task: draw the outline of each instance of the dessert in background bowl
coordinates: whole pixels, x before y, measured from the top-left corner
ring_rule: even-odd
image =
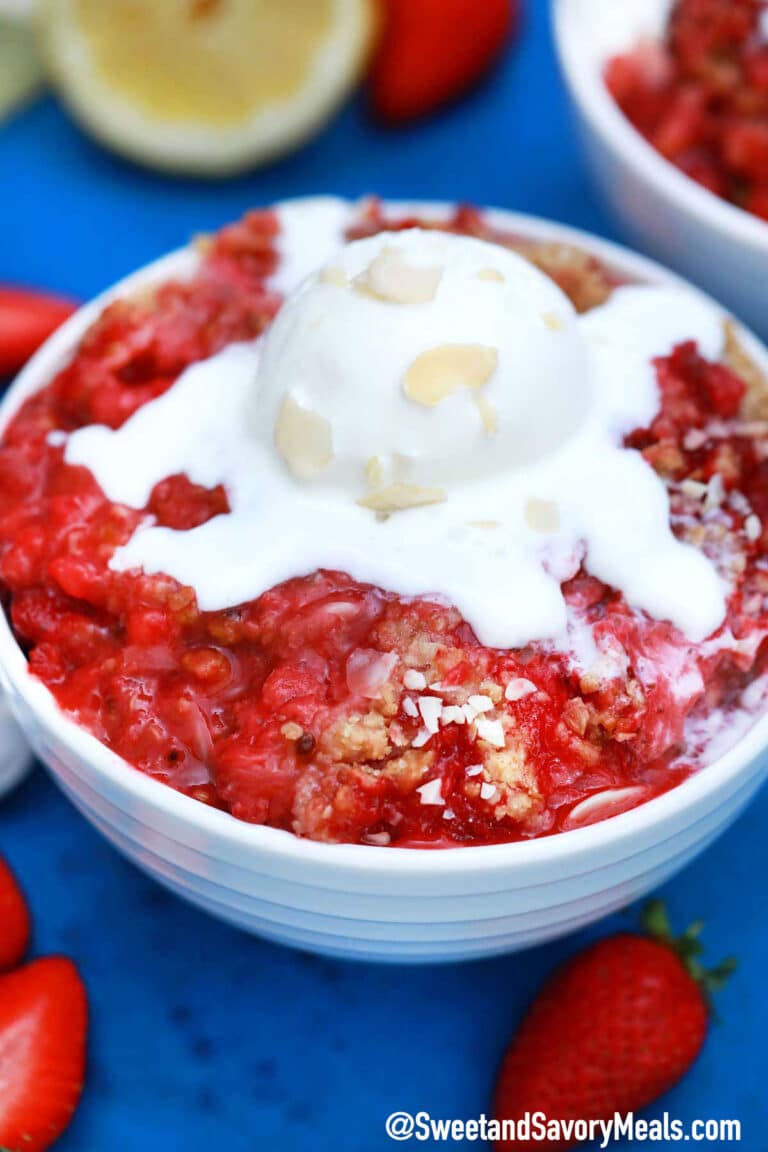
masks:
[[[659,153],[707,190],[768,222],[768,4],[763,0],[677,0],[670,4],[666,29],[660,40],[643,40],[630,50],[609,60],[604,73],[607,86],[626,116]]]
[[[501,951],[568,930],[641,892],[697,852],[741,807],[762,778],[764,640],[768,632],[763,525],[768,488],[765,351],[711,302],[642,259],[555,226],[495,212],[324,200],[291,203],[258,213],[132,279],[78,316],[35,359],[5,401],[0,458],[0,572],[13,631],[2,621],[0,669],[28,735],[80,808],[135,860],[188,897],[254,930],[323,950],[395,958],[447,958]]]
[[[581,125],[587,155],[597,181],[620,221],[638,243],[718,296],[763,335],[768,331],[764,301],[754,287],[768,275],[768,224],[765,219],[765,202],[768,111],[764,73],[768,50],[766,7],[761,0],[629,0],[618,5],[609,0],[555,0],[554,15],[560,61]]]

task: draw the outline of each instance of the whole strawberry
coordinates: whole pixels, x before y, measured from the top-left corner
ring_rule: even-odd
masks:
[[[383,36],[373,64],[371,79],[371,97],[374,110],[379,118],[390,123],[403,123],[431,113],[457,97],[482,77],[501,54],[518,19],[519,0],[385,0]]]
[[[710,1014],[708,994],[722,984],[736,965],[730,959],[708,974],[699,962],[701,922],[693,925],[681,940],[673,940],[663,906],[656,901],[647,907],[643,920],[649,935],[622,934],[597,942],[556,971],[539,992],[506,1053],[495,1090],[496,1119],[521,1119],[525,1113],[542,1112],[551,1120],[598,1120],[641,1110],[676,1084],[694,1063],[705,1040]],[[575,1141],[500,1143],[498,1150],[566,1149]]]

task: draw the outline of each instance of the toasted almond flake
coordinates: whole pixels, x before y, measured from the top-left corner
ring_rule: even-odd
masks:
[[[349,281],[346,273],[343,268],[336,266],[331,266],[326,268],[320,273],[320,282],[327,284],[340,287],[348,287]]]
[[[446,501],[446,491],[441,488],[426,488],[405,484],[395,483],[379,490],[367,497],[356,501],[359,505],[373,511],[387,515],[397,512],[440,503]]]
[[[441,794],[442,784],[442,780],[439,777],[420,786],[415,790],[420,794],[422,805],[439,806],[444,806],[445,802]]]
[[[484,770],[482,764],[478,764],[467,767],[466,771],[466,775],[470,777],[474,777],[481,774]]]
[[[418,700],[418,708],[427,731],[434,735],[439,730],[440,720],[443,706],[442,701],[439,697],[433,696],[421,696]]]
[[[556,312],[545,312],[542,317],[546,326],[553,331],[562,331],[564,324],[562,319]]]
[[[378,254],[369,267],[355,282],[356,289],[383,302],[405,306],[414,306],[431,302],[435,299],[444,271],[442,267],[421,267],[409,265],[400,249],[389,245]]]
[[[286,722],[281,728],[281,734],[287,739],[291,741],[297,741],[303,736],[303,730],[300,725],[293,722]]]
[[[694,500],[702,500],[706,495],[708,490],[708,486],[701,482],[689,479],[681,481],[680,489],[683,494]]]
[[[490,436],[495,435],[498,431],[498,414],[495,407],[484,393],[477,391],[474,396],[476,406],[480,414],[485,433]]]
[[[466,718],[461,707],[455,705],[443,707],[441,715],[441,724],[446,725],[454,724],[463,725],[466,723]]]
[[[417,718],[419,714],[418,709],[413,699],[409,697],[405,697],[403,700],[403,709],[406,715],[413,718]]]
[[[715,473],[709,481],[705,503],[705,510],[710,511],[715,510],[721,506],[725,498],[725,490],[723,478],[719,473]]]
[[[683,442],[683,446],[686,451],[696,451],[702,447],[707,442],[708,438],[707,433],[700,429],[691,429],[685,435]]]
[[[534,498],[528,500],[525,511],[525,519],[528,526],[535,532],[542,534],[553,534],[559,531],[560,524],[559,511],[556,503],[552,501]]]
[[[412,691],[418,691],[423,690],[426,686],[426,679],[423,673],[415,669],[409,669],[405,672],[404,679],[404,684],[406,688]]]
[[[478,737],[497,748],[504,748],[506,741],[503,726],[500,720],[493,720],[480,716],[475,722],[475,726]]]
[[[506,700],[513,702],[518,701],[538,691],[536,684],[525,678],[514,678],[507,685],[504,693]]]
[[[579,828],[620,814],[628,809],[637,805],[647,796],[647,789],[641,786],[629,786],[624,788],[610,789],[591,795],[576,805],[566,818],[565,827],[568,830]]]
[[[736,511],[745,517],[751,514],[752,510],[751,506],[745,495],[737,490],[735,490],[728,494],[728,504]]]
[[[275,445],[293,474],[297,479],[305,481],[313,478],[327,467],[333,459],[333,441],[331,425],[326,419],[316,413],[302,407],[289,393],[283,399],[275,426]]]
[[[502,273],[496,269],[491,267],[479,270],[477,278],[482,281],[486,281],[504,283],[505,279]]]
[[[366,481],[371,488],[376,489],[382,487],[384,480],[384,467],[380,457],[371,457],[366,464],[365,473]]]
[[[474,709],[476,713],[482,713],[492,711],[494,707],[493,701],[488,695],[469,695],[468,701],[469,705]]]
[[[432,735],[426,728],[422,728],[417,734],[411,742],[411,746],[416,749],[423,747],[428,743]]]
[[[752,514],[745,520],[745,533],[749,541],[755,542],[761,538],[763,529],[761,520],[757,515]]]
[[[497,799],[499,795],[498,791],[495,785],[489,782],[485,782],[481,785],[480,792],[481,799],[488,801],[492,801]]]
[[[369,845],[387,847],[391,842],[391,837],[389,833],[385,832],[381,832],[379,833],[368,833],[362,837],[363,842]]]
[[[363,649],[356,649],[349,655],[346,666],[346,682],[350,691],[371,700],[379,698],[384,687],[389,681],[394,670],[398,663],[397,653]]]
[[[461,389],[477,390],[484,386],[498,367],[498,349],[483,345],[447,344],[430,349],[415,359],[406,373],[404,384],[406,397],[425,407],[434,407]]]

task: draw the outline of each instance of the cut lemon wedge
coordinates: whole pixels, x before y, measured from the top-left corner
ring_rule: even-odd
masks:
[[[129,157],[164,169],[223,175],[275,158],[311,136],[329,117],[354,84],[366,60],[375,27],[376,0],[43,0],[39,18],[43,50],[53,80],[77,119],[98,138]]]

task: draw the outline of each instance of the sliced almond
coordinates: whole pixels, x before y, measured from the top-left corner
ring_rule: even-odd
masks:
[[[427,488],[404,484],[392,484],[358,501],[359,505],[378,513],[389,514],[405,510],[441,503],[447,498],[444,490],[439,488]]]
[[[502,284],[505,280],[503,274],[496,269],[490,267],[480,270],[477,275],[477,278],[482,281],[501,282]]]
[[[695,500],[701,500],[706,496],[708,489],[707,484],[690,479],[686,479],[682,481],[680,488],[683,494],[688,497]]]
[[[742,408],[742,415],[749,419],[765,419],[768,415],[768,376],[755,362],[744,346],[738,324],[728,319],[725,323],[725,349],[723,362],[747,383],[747,391]]]
[[[477,391],[474,397],[476,405],[480,414],[485,433],[490,436],[496,435],[498,431],[498,414],[496,408],[482,391]]]
[[[333,441],[331,425],[327,420],[311,410],[305,409],[290,395],[286,395],[282,402],[275,427],[275,445],[293,474],[297,479],[306,481],[312,479],[327,467],[333,459]]]
[[[489,346],[446,344],[429,350],[418,357],[407,371],[403,388],[408,398],[426,407],[433,407],[461,389],[478,390],[486,384],[498,367],[498,350]]]
[[[560,525],[559,511],[557,505],[551,501],[534,498],[528,501],[525,511],[525,519],[527,524],[533,531],[543,534],[553,534],[558,532]]]
[[[365,468],[365,475],[366,481],[371,488],[376,489],[381,487],[384,482],[384,467],[380,457],[371,457],[368,461]]]
[[[431,302],[435,298],[444,270],[438,267],[416,267],[408,264],[400,250],[389,245],[379,253],[366,271],[355,282],[356,288],[382,301],[403,306],[413,306]]]
[[[299,740],[303,734],[303,730],[300,725],[293,722],[286,722],[281,728],[281,733],[286,739],[294,742]]]

